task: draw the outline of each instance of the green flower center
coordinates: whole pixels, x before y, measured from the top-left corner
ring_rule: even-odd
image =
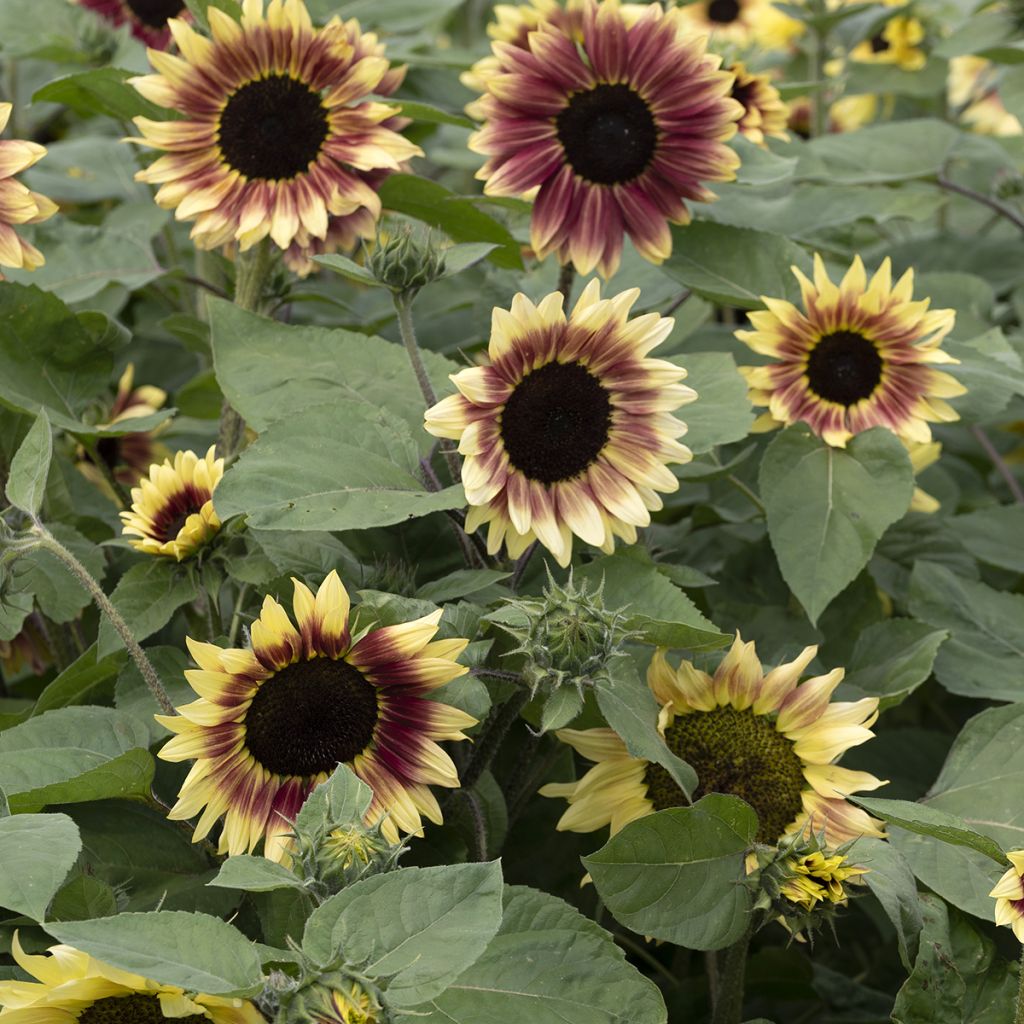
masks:
[[[858,333],[849,331],[838,331],[822,337],[808,355],[806,372],[811,390],[821,398],[846,406],[851,406],[872,395],[882,378],[883,360],[875,344]]]
[[[775,843],[802,811],[801,793],[807,788],[801,759],[794,753],[794,743],[777,731],[772,721],[749,710],[739,711],[731,707],[721,707],[709,712],[695,712],[678,716],[666,731],[665,740],[671,751],[694,767],[700,781],[694,795],[695,799],[712,792],[739,796],[753,807],[759,818],[758,842]],[[685,797],[666,770],[657,764],[649,764],[645,771],[648,798],[657,810],[685,805]]]
[[[646,169],[656,149],[658,133],[654,118],[645,100],[628,85],[602,83],[592,89],[572,94],[568,105],[556,118],[557,135],[564,149],[568,162],[579,176],[592,183],[606,185],[623,184],[637,177]]]
[[[230,96],[220,116],[218,141],[225,163],[248,178],[273,181],[291,179],[305,172],[318,157],[329,132],[328,115],[319,95],[304,82],[288,75],[274,74],[246,83]]]
[[[165,27],[168,20],[181,14],[186,9],[183,0],[125,0],[126,5],[138,21],[149,28],[160,29]]]
[[[576,477],[592,464],[608,441],[612,408],[608,391],[588,369],[578,362],[562,363],[552,362],[530,372],[521,380],[507,400],[501,414],[500,429],[503,444],[511,464],[528,478],[547,485]]]
[[[159,999],[156,995],[142,994],[108,997],[98,1000],[83,1010],[78,1018],[79,1024],[163,1024],[172,1018],[166,1018],[162,1012]],[[195,1014],[182,1017],[173,1018],[174,1024],[209,1024],[209,1018],[203,1014]]]
[[[708,20],[717,24],[727,25],[737,20],[739,16],[741,8],[738,0],[712,0],[707,9]]]
[[[316,657],[287,666],[262,683],[255,694],[245,716],[246,745],[253,758],[268,771],[281,776],[311,776],[331,772],[341,763],[349,763],[370,745],[379,714],[377,690],[356,668],[343,660]]]

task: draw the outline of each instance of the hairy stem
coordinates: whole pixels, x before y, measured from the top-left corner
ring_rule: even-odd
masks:
[[[1018,991],[1015,1007],[1014,1024],[1024,1024],[1024,950],[1022,951],[1019,974]]]
[[[997,471],[1006,484],[1015,501],[1019,504],[1024,505],[1024,490],[1019,482],[983,428],[974,424],[970,429]]]
[[[574,265],[571,262],[562,266],[560,270],[557,289],[563,296],[565,308],[569,307],[572,292],[576,274]]]
[[[176,711],[153,666],[145,652],[135,639],[127,624],[87,568],[38,521],[34,527],[41,547],[55,555],[72,573],[87,591],[100,610],[108,619],[121,638],[128,652],[138,667],[143,679],[164,713],[174,715]]]
[[[228,633],[228,647],[234,647],[241,624],[241,618],[245,600],[250,589],[250,585],[246,583],[239,588],[236,598]]]
[[[524,686],[520,686],[491,716],[475,746],[472,756],[460,780],[460,785],[465,789],[471,788],[489,767],[513,724],[518,720],[520,713],[530,699],[530,691]]]
[[[712,1024],[741,1024],[744,998],[745,969],[749,944],[752,932],[748,931],[734,944],[716,954],[717,972],[717,983],[714,987],[713,998]]]
[[[516,562],[512,576],[509,581],[509,587],[514,594],[517,591],[531,559],[540,542],[534,541],[519,558]]]
[[[972,189],[949,180],[943,173],[937,177],[936,182],[940,188],[962,196],[988,208],[998,215],[1016,226],[1019,230],[1024,231],[1024,217],[1012,208],[991,196],[987,196]]]
[[[477,862],[487,861],[489,845],[487,826],[477,794],[464,786],[458,790],[466,806],[472,820],[475,845],[472,859]]]

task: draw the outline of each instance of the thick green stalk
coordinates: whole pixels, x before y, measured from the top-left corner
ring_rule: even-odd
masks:
[[[736,943],[716,954],[717,969],[717,983],[714,987],[713,998],[712,1024],[741,1024],[743,1008],[746,960],[752,932],[748,931]]]
[[[1019,973],[1018,994],[1015,1009],[1014,1024],[1024,1024],[1024,950],[1022,950],[1021,960]]]

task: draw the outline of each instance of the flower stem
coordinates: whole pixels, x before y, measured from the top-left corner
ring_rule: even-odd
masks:
[[[499,750],[507,734],[530,699],[531,694],[528,688],[521,685],[492,715],[477,742],[472,756],[460,780],[460,786],[465,789],[471,788],[488,768]]]
[[[970,429],[997,471],[1007,485],[1016,503],[1024,505],[1024,490],[1019,482],[983,428],[974,424]]]
[[[936,177],[936,184],[944,190],[958,194],[990,209],[1000,217],[1004,218],[1020,230],[1024,231],[1024,218],[1015,210],[993,197],[985,195],[967,187],[956,183],[947,178],[943,172]]]
[[[809,133],[811,138],[817,138],[826,133],[826,98],[824,92],[824,66],[827,53],[827,32],[814,20],[812,24],[812,41],[809,56],[809,78],[812,86],[811,97],[811,114]],[[811,4],[811,9],[816,16],[824,13],[824,3]]]
[[[717,980],[713,990],[712,1024],[740,1024],[742,1017],[746,960],[752,931],[748,930],[737,942],[716,954]]]
[[[1024,948],[1022,950],[1019,973],[1017,998],[1015,1006],[1015,1012],[1013,1024],[1024,1024]]]
[[[101,455],[96,441],[80,439],[82,444],[91,461],[102,474],[114,493],[120,509],[128,509],[132,504],[128,493],[122,484],[117,478],[114,470]]]
[[[562,294],[565,306],[568,308],[575,279],[575,266],[571,263],[561,266],[558,281],[557,290]]]
[[[121,638],[128,652],[136,664],[144,681],[164,713],[174,715],[176,710],[162,684],[156,671],[145,652],[135,639],[129,627],[87,568],[37,520],[34,531],[39,538],[39,546],[55,555],[72,573],[89,593],[100,610],[108,619]]]
[[[234,608],[230,622],[228,637],[228,647],[234,647],[241,624],[241,618],[245,600],[251,586],[244,582],[236,594]]]

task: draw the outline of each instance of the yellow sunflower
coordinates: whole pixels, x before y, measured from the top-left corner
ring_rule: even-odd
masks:
[[[573,535],[610,553],[618,536],[634,544],[637,528],[649,525],[651,511],[663,506],[658,493],[676,491],[679,482],[666,463],[690,461],[691,452],[676,440],[687,428],[670,413],[697,396],[681,382],[687,372],[676,364],[646,356],[669,335],[674,322],[653,312],[629,321],[628,312],[640,294],[637,288],[602,301],[598,281],[589,282],[567,320],[560,292],[550,294],[536,306],[524,295],[516,294],[509,311],[494,308],[488,365],[469,368],[451,376],[459,391],[425,412],[425,428],[435,436],[459,440],[459,450],[465,457],[462,479],[470,507],[465,527],[469,532],[489,523],[488,548],[493,555],[505,543],[511,557],[518,557],[535,538],[564,566],[571,560]]]
[[[948,102],[959,118],[974,132],[1002,137],[1019,135],[1024,131],[1018,118],[1007,110],[998,92],[1000,72],[995,64],[981,57],[966,55],[952,58],[949,63],[949,72],[947,88]]]
[[[428,698],[431,691],[468,671],[455,660],[469,642],[461,638],[433,641],[441,611],[411,622],[366,630],[352,637],[349,624],[349,598],[336,572],[331,571],[315,595],[303,583],[293,579],[295,625],[281,606],[269,595],[251,629],[252,650],[226,649],[188,639],[188,647],[200,667],[185,674],[200,699],[177,709],[180,716],[160,716],[156,719],[176,734],[158,754],[167,761],[196,760],[168,817],[187,820],[202,811],[193,837],[197,841],[206,836],[218,818],[225,817],[219,849],[232,855],[249,852],[264,838],[264,854],[273,860],[286,859],[291,823],[310,792],[343,762],[375,792],[365,823],[377,824],[390,841],[422,829],[421,815],[439,824],[442,813],[428,785],[459,786],[456,766],[436,741],[466,739],[461,730],[477,722],[461,710]]]
[[[931,442],[930,422],[951,422],[959,416],[944,399],[964,394],[965,388],[951,375],[935,369],[933,365],[959,362],[939,347],[954,323],[954,309],[928,310],[929,299],[913,300],[913,270],[909,270],[893,285],[890,260],[886,258],[869,283],[858,255],[838,286],[831,281],[820,256],[815,254],[813,283],[794,267],[802,291],[803,311],[785,300],[762,297],[768,309],[748,314],[753,330],[736,331],[736,337],[758,353],[777,360],[763,366],[740,368],[749,383],[751,402],[769,408],[755,423],[755,429],[766,430],[803,420],[830,445],[843,446],[852,436],[876,426],[888,427],[908,443]]]
[[[754,143],[764,146],[766,137],[769,136],[785,140],[790,138],[786,129],[790,110],[768,75],[751,73],[742,62],[736,61],[728,68],[735,76],[731,97],[741,103],[745,110],[738,124],[739,133]]]
[[[877,698],[830,704],[830,696],[844,676],[843,668],[797,683],[818,649],[809,646],[794,660],[765,673],[753,647],[738,637],[712,677],[685,660],[672,670],[664,650],[657,650],[648,669],[648,683],[661,708],[659,728],[669,749],[695,769],[700,783],[693,798],[712,792],[736,795],[751,805],[759,817],[758,843],[775,844],[783,837],[809,830],[834,848],[860,835],[883,836],[880,823],[844,799],[848,794],[877,788],[885,783],[867,773],[844,768],[835,763],[844,751],[871,738],[878,707]],[[543,796],[567,798],[570,806],[558,823],[558,829],[589,833],[610,824],[612,835],[637,818],[686,803],[683,793],[662,766],[630,756],[621,738],[609,728],[582,730],[564,729],[557,736],[595,764],[576,782],[547,784],[540,791]]]
[[[782,896],[810,913],[820,903],[826,904],[845,905],[848,901],[848,896],[844,883],[850,880],[857,881],[860,875],[866,874],[867,869],[850,864],[843,854],[828,856],[819,851],[802,856],[789,858],[786,865],[791,874],[781,887]]]
[[[0,265],[18,269],[35,270],[46,262],[40,251],[20,237],[15,230],[16,226],[43,222],[57,212],[58,206],[45,196],[32,191],[12,177],[37,162],[47,153],[46,148],[32,141],[12,140],[0,140]],[[0,103],[0,133],[5,130],[13,108],[11,103]]]
[[[352,41],[349,29],[336,18],[318,30],[301,0],[271,0],[264,12],[264,0],[243,0],[241,23],[214,7],[208,9],[212,40],[200,35],[179,18],[168,22],[181,56],[150,49],[149,60],[158,73],[130,80],[147,99],[183,115],[183,120],[161,121],[135,118],[143,144],[168,152],[136,177],[160,186],[155,199],[161,207],[175,209],[178,220],[195,220],[192,236],[198,246],[207,249],[237,241],[243,251],[268,235],[283,249],[327,236],[330,218],[353,215],[363,208],[379,216],[380,196],[364,176],[367,172],[394,170],[421,150],[383,124],[400,112],[396,107],[363,99],[388,81],[389,63],[372,45]]]
[[[1011,927],[1018,940],[1024,943],[1024,850],[1007,852],[1007,856],[1011,865],[988,895],[996,900],[995,913],[995,923],[1000,926],[1006,925]]]
[[[20,968],[39,981],[0,981],[0,1016],[5,1024],[162,1024],[166,1020],[181,1024],[265,1024],[264,1018],[254,1004],[246,1000],[188,993],[177,987],[161,984],[105,964],[70,946],[58,945],[51,947],[48,955],[29,955],[24,952],[16,932],[12,941],[12,955]]]
[[[223,474],[224,460],[215,457],[215,447],[211,446],[203,458],[190,451],[179,451],[173,458],[151,466],[149,472],[131,492],[132,509],[119,513],[123,522],[122,533],[127,536],[139,538],[131,541],[133,547],[148,554],[173,557],[180,561],[191,555],[210,540],[220,529],[220,521],[213,507],[212,495]]]
[[[714,44],[732,44],[738,47],[746,47],[756,44],[765,49],[782,49],[803,32],[802,24],[777,9],[767,0],[696,0],[679,7],[682,20],[690,32],[710,36]]]
[[[851,51],[850,58],[856,62],[893,64],[903,70],[914,71],[922,69],[927,61],[927,55],[920,45],[925,39],[925,28],[917,18],[897,16],[886,21],[882,28],[869,39],[865,39]]]

